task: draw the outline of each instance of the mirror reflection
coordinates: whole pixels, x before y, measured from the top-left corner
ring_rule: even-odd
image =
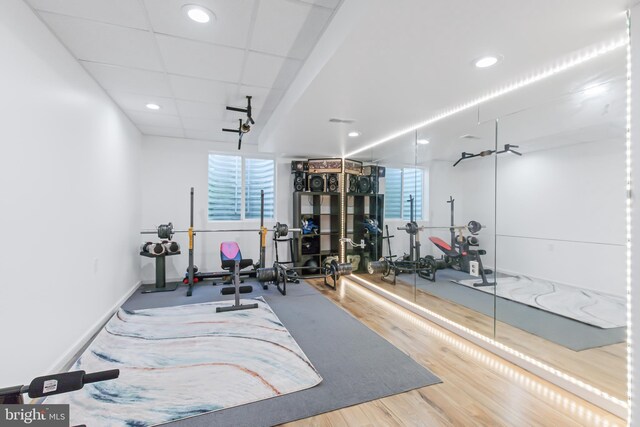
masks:
[[[360,160],[385,171],[384,178],[380,178],[375,199],[383,208],[382,214],[365,207],[367,214],[378,221],[375,250],[362,255],[359,275],[386,290],[541,361],[622,400],[626,396],[625,216],[625,151],[626,55],[622,48],[576,68],[442,120],[370,150]],[[357,202],[349,200],[355,219]]]

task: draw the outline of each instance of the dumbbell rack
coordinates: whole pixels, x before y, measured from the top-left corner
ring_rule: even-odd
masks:
[[[159,255],[155,255],[148,252],[140,252],[140,255],[149,258],[155,258],[156,273],[155,278],[155,284],[145,285],[142,288],[142,293],[167,292],[176,290],[180,283],[181,282],[174,282],[166,283],[166,256],[178,255],[182,252],[179,251],[174,253],[164,253]]]

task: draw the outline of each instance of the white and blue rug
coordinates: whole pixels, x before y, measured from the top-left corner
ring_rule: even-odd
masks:
[[[120,369],[120,377],[115,380],[86,385],[81,391],[49,397],[45,403],[70,403],[71,424],[85,424],[89,426],[150,426],[258,401],[314,387],[323,380],[285,327],[263,299],[252,300],[241,300],[242,303],[259,302],[259,308],[225,313],[215,313],[216,306],[229,305],[229,301],[130,311],[119,310],[78,360],[72,369],[90,372],[111,369]]]

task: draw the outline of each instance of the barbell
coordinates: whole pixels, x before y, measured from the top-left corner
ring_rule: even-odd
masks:
[[[172,222],[160,225],[154,230],[145,230],[141,231],[141,234],[157,234],[160,239],[171,239],[175,233],[189,233],[190,230],[174,230]],[[264,231],[269,232],[274,232],[277,238],[286,237],[289,232],[302,232],[301,228],[289,228],[287,224],[282,224],[278,222],[271,230],[265,228]],[[193,229],[191,233],[213,233],[236,232],[263,232],[263,229]]]
[[[411,235],[416,235],[420,231],[427,229],[466,229],[472,234],[476,234],[482,229],[482,225],[479,222],[471,220],[467,225],[461,226],[420,226],[415,222],[408,222],[405,226],[396,228],[399,230],[407,231],[406,232]]]
[[[258,281],[262,283],[267,282],[276,282],[282,279],[282,272],[288,270],[304,270],[309,268],[307,267],[285,267],[276,263],[272,268],[258,268],[256,271],[256,277]],[[321,277],[332,276],[336,280],[341,277],[351,275],[353,270],[353,267],[351,263],[339,263],[333,259],[330,263],[326,263],[321,269],[321,274],[316,276],[305,276],[305,278]]]

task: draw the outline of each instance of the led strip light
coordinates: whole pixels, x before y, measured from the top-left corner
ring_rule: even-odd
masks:
[[[632,249],[631,242],[632,202],[631,193],[632,187],[631,183],[632,165],[631,116],[631,79],[632,75],[631,64],[631,20],[630,11],[627,11],[627,64],[626,75],[627,79],[626,106],[626,217],[626,222],[627,286],[627,377],[627,402],[628,406],[627,419],[627,424],[632,426],[633,398],[633,351],[632,328]]]
[[[541,381],[524,374],[517,369],[502,361],[498,356],[492,355],[482,348],[478,349],[468,343],[462,338],[457,337],[453,332],[449,333],[445,332],[413,313],[409,313],[403,308],[383,297],[372,293],[345,277],[340,288],[340,298],[344,300],[347,290],[354,291],[361,296],[367,298],[384,307],[385,311],[391,311],[405,320],[463,352],[482,362],[491,369],[510,378],[530,390],[542,396],[542,399],[570,411],[574,415],[596,425],[604,427],[611,426],[610,422],[591,410],[588,406],[584,406],[565,395],[559,393]]]
[[[523,79],[497,90],[436,115],[424,121],[401,130],[384,138],[369,144],[344,155],[343,157],[352,157],[357,154],[400,137],[416,130],[473,107],[542,80],[559,73],[567,70],[610,52],[623,46],[628,45],[628,37],[626,37],[579,54],[574,59],[569,59],[548,69]]]
[[[531,367],[535,368],[539,371],[547,372],[568,383],[596,396],[608,404],[598,405],[620,417],[628,416],[628,406],[627,402],[614,397],[603,391],[563,372],[549,365],[477,332],[391,292],[357,275],[351,275],[350,279],[363,285],[370,290],[383,296],[389,300],[400,303],[403,307],[440,325],[451,331],[480,345],[484,348],[504,358],[505,355],[513,356],[507,359],[517,364],[513,359],[519,359],[524,361]],[[584,393],[568,390],[587,400],[591,400]],[[536,372],[531,371],[535,374],[549,380]]]

